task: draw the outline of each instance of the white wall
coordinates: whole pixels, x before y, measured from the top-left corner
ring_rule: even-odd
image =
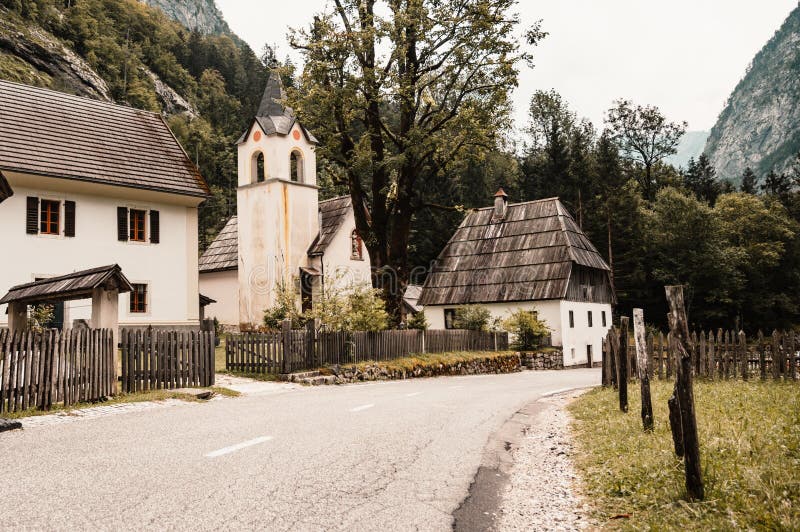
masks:
[[[564,353],[564,363],[568,366],[587,363],[587,345],[591,345],[593,362],[600,362],[602,355],[602,340],[611,325],[611,304],[603,304],[553,300],[546,301],[503,303],[497,303],[481,305],[489,310],[493,319],[505,319],[513,312],[520,309],[538,312],[539,318],[544,320],[552,332],[552,342],[554,346],[562,346]],[[445,309],[458,308],[458,305],[424,306],[425,315],[430,329],[445,329],[444,314]],[[574,312],[574,328],[569,327],[569,310]],[[588,326],[588,311],[593,313],[593,327]],[[602,312],[606,312],[606,326],[602,326]]]
[[[105,186],[82,182],[10,173],[6,173],[15,194],[0,205],[0,247],[11,252],[0,260],[0,291],[3,295],[14,285],[30,282],[40,277],[50,277],[110,264],[119,264],[127,278],[133,283],[148,283],[148,313],[130,314],[128,294],[120,296],[120,325],[169,325],[194,326],[199,323],[198,280],[197,204],[200,199],[126,188]],[[117,210],[118,206],[160,211],[160,244],[117,241]],[[26,235],[26,200],[28,196],[62,201],[61,235]],[[65,326],[70,326],[73,319],[91,319],[91,300],[69,302],[65,309]],[[76,202],[76,236],[71,238],[63,236],[63,200]],[[0,309],[0,326],[8,322],[4,304]]]
[[[334,280],[338,288],[345,288],[362,285],[371,285],[371,268],[369,256],[365,247],[362,243],[363,260],[352,259],[351,248],[351,235],[355,227],[354,213],[350,209],[339,229],[329,243],[322,258],[323,270],[327,282]]]
[[[231,326],[239,326],[239,296],[238,274],[237,270],[227,270],[227,271],[204,273],[200,273],[200,293],[217,301],[205,307],[205,318],[210,319],[217,318],[221,324]]]

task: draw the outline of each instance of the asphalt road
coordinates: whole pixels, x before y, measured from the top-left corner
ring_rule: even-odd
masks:
[[[447,530],[452,527],[453,513],[467,496],[490,436],[521,408],[549,392],[599,383],[599,371],[589,369],[427,379],[310,388],[284,387],[275,392],[121,414],[0,434],[0,529],[151,529],[205,530],[236,529],[289,530]]]

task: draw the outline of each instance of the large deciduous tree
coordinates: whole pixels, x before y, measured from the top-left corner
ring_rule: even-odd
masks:
[[[319,154],[340,171],[334,173],[345,182],[353,201],[357,230],[363,238],[373,266],[373,285],[383,291],[388,310],[398,319],[402,311],[402,297],[409,275],[408,246],[415,212],[430,207],[419,193],[421,182],[441,179],[448,168],[466,153],[476,153],[496,145],[500,135],[510,124],[509,91],[517,85],[518,65],[529,57],[521,47],[517,35],[519,20],[512,11],[517,0],[335,0],[328,11],[316,17],[311,27],[292,34],[292,45],[302,51],[306,63],[297,89],[289,94],[302,120],[321,138]],[[537,25],[526,32],[527,44],[533,45],[544,36]]]
[[[656,185],[653,175],[653,167],[669,155],[676,153],[678,143],[685,132],[688,124],[684,122],[669,122],[657,107],[637,105],[628,100],[617,100],[614,107],[609,110],[606,117],[607,124],[619,146],[623,155],[632,160],[642,164],[645,172],[639,178],[645,198],[653,200],[656,190]]]

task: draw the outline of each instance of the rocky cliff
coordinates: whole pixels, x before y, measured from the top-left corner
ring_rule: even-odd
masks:
[[[720,178],[739,183],[744,169],[750,166],[760,178],[773,169],[779,172],[786,170],[795,154],[800,150],[800,5],[798,5],[771,39],[755,57],[745,75],[734,90],[711,132],[705,149]]]
[[[231,35],[231,30],[213,0],[140,0],[149,5],[159,8],[171,18],[189,29],[196,30],[206,34],[224,34]]]

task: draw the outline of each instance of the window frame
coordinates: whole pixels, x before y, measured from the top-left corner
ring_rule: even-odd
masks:
[[[304,156],[302,152],[299,148],[291,150],[289,158],[289,181],[296,183],[305,183],[304,168]]]
[[[443,310],[444,314],[444,326],[446,330],[455,330],[455,325],[457,309],[455,308],[447,308]]]
[[[588,326],[590,328],[594,327],[593,326],[593,314],[592,310],[588,310],[587,312]]]
[[[148,243],[147,234],[148,225],[147,220],[149,209],[129,208],[128,211],[128,239],[130,242],[141,243]],[[135,226],[136,220],[138,219],[138,215],[141,215],[141,238],[137,238],[139,235],[139,228]]]
[[[62,204],[61,200],[44,198],[40,198],[39,203],[39,234],[49,236],[59,236],[61,232],[61,210]],[[51,207],[55,204],[55,211],[45,206]],[[55,221],[51,220],[51,215],[55,214]],[[55,226],[55,231],[51,231],[53,223]],[[47,220],[45,220],[45,216],[47,213]]]
[[[150,310],[149,299],[150,292],[148,283],[131,283],[133,289],[129,294],[129,304],[128,306],[129,314],[134,315],[139,315],[148,314]],[[139,287],[143,288],[141,296],[139,294]]]
[[[602,327],[607,327],[607,322],[606,311],[602,310],[604,311],[601,311],[601,317]]]
[[[574,311],[569,309],[568,314],[569,328],[574,330],[575,326],[574,315]]]
[[[350,260],[364,261],[364,251],[363,240],[358,233],[357,229],[353,229],[351,232],[350,241]]]

